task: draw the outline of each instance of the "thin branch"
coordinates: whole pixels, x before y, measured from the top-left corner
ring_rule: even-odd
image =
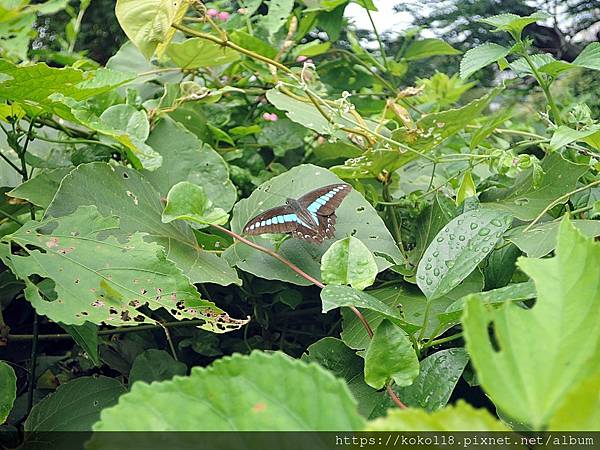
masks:
[[[432,340],[426,343],[422,346],[422,348],[426,348],[442,344],[443,343],[449,342],[460,338],[463,336],[462,332],[446,337],[435,340]]]
[[[386,385],[386,390],[389,396],[400,409],[406,409],[407,407],[399,398],[396,393],[393,389],[390,383]]]

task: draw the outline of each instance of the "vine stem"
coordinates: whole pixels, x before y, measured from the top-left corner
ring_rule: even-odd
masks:
[[[444,343],[452,341],[460,338],[464,335],[463,334],[462,332],[456,334],[442,338],[436,340],[432,340],[426,343],[422,346],[423,349],[438,345]]]
[[[271,256],[283,263],[299,275],[324,290],[325,285],[321,282],[308,274],[291,262],[277,253],[267,248],[253,242],[228,229],[216,224],[210,224],[215,228],[235,239],[255,249]],[[354,313],[365,329],[369,337],[372,338],[374,333],[369,323],[362,313],[354,306],[350,306],[349,309]],[[391,399],[398,407],[403,409],[407,407],[398,397],[391,387],[391,383],[386,383],[386,390]]]
[[[522,232],[526,232],[530,230],[534,225],[538,223],[541,219],[550,209],[564,201],[568,200],[570,196],[579,192],[583,191],[592,187],[600,184],[600,180],[596,180],[584,186],[569,192],[559,197],[553,201],[542,210],[538,215]]]
[[[560,126],[562,122],[559,111],[550,92],[549,87],[545,80],[541,76],[531,58],[527,50],[523,51],[523,56],[532,71],[534,76],[540,85],[542,89],[550,107],[556,125]]]

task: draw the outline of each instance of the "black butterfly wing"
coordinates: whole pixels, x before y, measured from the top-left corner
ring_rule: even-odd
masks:
[[[299,203],[311,213],[320,216],[328,216],[334,213],[344,199],[353,188],[348,184],[342,183],[336,183],[316,189],[304,195],[298,199]]]
[[[296,230],[292,231],[292,235],[297,238],[300,239],[317,243],[322,243],[324,239],[333,238],[335,231],[336,216],[334,212],[332,215],[326,216],[317,215],[318,225],[318,230],[314,230],[299,223]]]
[[[296,230],[299,225],[297,216],[288,205],[284,205],[270,209],[256,216],[247,222],[242,232],[247,235],[258,235],[266,233],[290,233]]]

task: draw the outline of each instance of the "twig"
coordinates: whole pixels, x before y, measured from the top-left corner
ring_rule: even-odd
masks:
[[[176,350],[169,332],[167,327],[163,324],[161,322],[157,322],[159,326],[163,329],[164,332],[169,346],[173,357],[178,362],[178,358]]]
[[[569,192],[559,197],[553,201],[545,208],[538,215],[522,232],[526,232],[530,230],[550,209],[559,204],[569,199],[570,196],[577,193],[597,185],[600,184],[600,180],[596,180],[584,186]]]
[[[435,340],[432,340],[424,344],[423,343],[422,349],[442,344],[443,343],[449,342],[460,338],[464,335],[463,334],[462,332],[446,337]]]
[[[399,398],[393,389],[390,383],[386,385],[386,390],[389,396],[400,409],[406,409],[407,407]]]

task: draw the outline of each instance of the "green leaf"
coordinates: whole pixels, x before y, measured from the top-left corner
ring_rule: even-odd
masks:
[[[525,221],[533,220],[550,204],[570,191],[574,190],[578,179],[588,170],[588,166],[576,164],[565,160],[557,153],[551,153],[544,158],[541,165],[544,172],[543,179],[537,182],[534,179],[534,169],[528,170],[520,174],[515,180],[511,187],[491,189],[481,194],[480,199],[488,207],[502,210],[512,214],[515,218]]]
[[[161,43],[161,48],[165,48],[176,31],[171,25],[179,21],[185,14],[189,5],[188,1],[180,0],[148,0],[141,2],[134,0],[117,0],[115,9],[115,13],[120,25],[127,36],[149,61]]]
[[[583,67],[594,70],[600,70],[600,42],[592,42],[586,46],[573,62],[573,64],[578,66]]]
[[[377,328],[366,351],[365,360],[365,382],[375,389],[380,389],[384,387],[388,380],[392,379],[397,386],[407,386],[411,384],[419,372],[419,361],[408,335],[399,327],[385,318]]]
[[[58,94],[77,100],[83,100],[102,93],[110,91],[132,79],[132,74],[103,69],[85,72],[74,68],[58,68],[50,67],[43,63],[21,66],[17,66],[5,60],[0,59],[0,97],[21,102],[25,102],[29,105],[52,109],[53,101],[48,97]]]
[[[488,119],[484,124],[472,134],[470,144],[469,146],[470,150],[474,150],[481,142],[492,134],[494,130],[512,117],[512,111],[505,111],[500,113],[496,116]]]
[[[55,393],[47,397],[34,406],[24,425],[25,431],[29,433],[45,432],[84,431],[90,431],[93,425],[98,419],[102,410],[115,404],[120,396],[126,392],[125,388],[118,380],[103,376],[98,377],[84,377],[78,378],[59,386]],[[61,439],[60,433],[54,433],[54,439]],[[48,448],[65,448],[63,444]],[[32,441],[36,441],[33,434]]]
[[[129,376],[129,384],[130,388],[136,382],[140,381],[148,383],[170,379],[177,375],[186,375],[187,371],[187,367],[184,363],[174,360],[172,356],[163,350],[153,349],[148,349],[138,355],[134,361]]]
[[[378,270],[377,265],[373,256],[367,247],[357,238],[350,236],[332,244],[327,251],[323,254],[321,262],[321,276],[324,283],[328,284],[345,285],[349,285],[358,290],[363,290],[374,283]]]
[[[449,326],[459,324],[462,313],[469,298],[473,297],[477,298],[479,302],[486,305],[491,304],[520,301],[534,299],[537,295],[534,283],[527,282],[511,284],[504,287],[487,291],[463,296],[447,306],[446,310],[438,315],[440,322]]]
[[[149,135],[150,126],[146,112],[143,110],[138,110],[132,106],[127,104],[119,104],[108,107],[101,115],[100,120],[113,129],[123,131],[131,137],[139,140],[145,142]]]
[[[243,48],[253,51],[268,58],[275,58],[277,54],[277,50],[266,42],[241,30],[236,30],[230,34],[231,41]],[[245,2],[246,8],[248,8],[248,2]],[[263,2],[260,0],[259,5]]]
[[[225,261],[214,254],[202,250],[198,245],[192,230],[189,226],[182,222],[167,224],[162,223],[161,218],[163,207],[160,194],[137,171],[121,167],[112,167],[105,163],[91,163],[78,166],[64,179],[53,201],[46,212],[47,216],[58,217],[72,213],[79,205],[95,205],[102,215],[117,215],[120,220],[120,229],[112,231],[116,235],[127,235],[137,232],[147,233],[144,240],[157,242],[166,249],[168,259],[172,260],[189,277],[191,282],[210,282],[225,285],[232,283],[240,283],[236,273]]]
[[[410,386],[402,387],[393,386],[394,390],[403,403],[410,407],[421,408],[429,412],[439,410],[446,405],[469,359],[466,351],[462,348],[452,348],[439,351],[430,355],[421,361],[418,375]],[[390,408],[394,406],[390,398],[385,396],[372,415],[379,415],[380,410]]]
[[[13,406],[14,401],[16,397],[16,376],[12,367],[3,361],[0,361],[0,424],[3,424],[8,416]]]
[[[510,53],[510,49],[494,43],[485,43],[467,51],[463,57],[460,64],[460,77],[464,79],[468,78],[470,75],[487,66],[505,57]]]
[[[575,385],[572,389],[568,391],[549,423],[548,430],[565,431],[600,431],[600,397],[598,394],[600,391],[600,373],[596,373]]]
[[[187,181],[202,187],[207,196],[216,207],[228,211],[233,207],[237,197],[237,189],[229,178],[229,170],[227,164],[219,154],[207,144],[203,144],[194,134],[188,131],[181,125],[166,117],[158,123],[151,133],[147,143],[158,151],[162,157],[162,166],[154,171],[143,171],[144,178],[154,185],[154,186],[162,196],[166,196],[172,186],[181,181]]]
[[[331,46],[331,42],[321,42],[318,40],[314,40],[316,41],[311,41],[305,44],[300,44],[293,48],[292,55],[295,59],[299,56],[312,57],[320,55],[328,51]]]
[[[366,431],[414,431],[418,432],[429,431],[502,431],[507,432],[511,430],[484,409],[475,409],[460,399],[456,404],[431,413],[419,408],[397,409],[389,411],[387,417],[374,420],[368,423]]]
[[[250,219],[270,208],[283,204],[286,197],[298,198],[313,189],[341,181],[327,169],[311,165],[300,165],[264,183],[246,199],[242,200],[235,205],[231,222],[232,231],[239,233]],[[384,270],[402,258],[394,240],[375,210],[358,192],[352,191],[344,200],[336,212],[337,218],[335,240],[351,235],[362,241],[375,256],[379,271]],[[309,284],[306,280],[272,257],[249,247],[242,243],[236,242],[225,251],[224,257],[241,269],[267,279],[275,279],[304,285]],[[320,277],[320,263],[322,256],[331,244],[331,239],[321,244],[315,244],[296,239],[286,239],[278,250],[281,255],[295,264],[310,275],[316,278]],[[268,248],[274,249],[276,243],[263,237],[252,237],[250,239]]]
[[[23,183],[7,193],[6,195],[16,198],[27,200],[31,203],[44,209],[48,207],[59,187],[61,180],[72,170],[71,166],[67,168],[60,168],[39,172],[34,177]]]
[[[225,224],[228,220],[228,214],[223,210],[219,208],[213,208],[212,203],[207,197],[202,187],[186,181],[178,183],[172,187],[167,196],[167,202],[162,215],[162,222],[169,223],[175,220],[189,220],[204,225],[216,224],[221,225]]]
[[[480,19],[479,21],[495,27],[494,32],[505,31],[511,33],[516,39],[520,40],[522,30],[528,25],[532,23],[550,18],[551,15],[543,11],[536,11],[536,12],[528,16],[523,17],[518,15],[509,13],[497,15],[483,19]]]
[[[144,322],[155,323],[147,314],[137,309],[143,306],[155,310],[162,307],[169,311],[177,320],[200,317],[207,320],[201,327],[213,331],[226,331],[230,318],[211,302],[202,300],[196,289],[174,264],[165,257],[164,250],[156,243],[144,242],[142,233],[136,232],[128,239],[121,242],[112,236],[105,239],[106,233],[119,227],[119,221],[114,217],[102,217],[94,206],[82,206],[71,215],[48,219],[41,222],[30,221],[4,240],[28,250],[27,256],[9,255],[10,266],[17,276],[26,283],[25,295],[39,313],[47,316],[57,322],[72,325],[80,325],[87,321],[97,324],[130,325]],[[53,280],[56,300],[50,299],[30,278],[34,274]],[[243,321],[231,325],[234,330],[243,325]]]
[[[551,222],[538,225],[525,232],[526,226],[515,227],[508,232],[505,237],[516,245],[531,258],[539,258],[545,256],[555,249],[560,222]],[[576,228],[584,235],[590,237],[595,237],[600,235],[600,221],[592,220],[572,220],[571,224]]]
[[[98,349],[98,326],[95,324],[90,322],[86,322],[81,325],[75,325],[61,324],[61,326],[66,332],[72,336],[75,341],[86,353],[86,354],[95,366],[100,366],[101,364]]]
[[[273,147],[274,153],[278,156],[283,156],[289,150],[304,146],[304,138],[307,132],[306,128],[296,123],[284,118],[276,121],[267,123],[262,129],[258,137],[258,142],[260,145]]]
[[[440,55],[454,55],[462,53],[443,40],[434,38],[429,38],[420,40],[414,41],[409,45],[404,54],[403,58],[409,61],[413,61]]]
[[[575,130],[565,125],[562,125],[557,128],[552,136],[550,143],[550,149],[556,151],[569,144],[576,142],[585,142],[597,149],[600,149],[600,126],[596,125],[580,130]]]
[[[268,11],[267,15],[261,17],[258,23],[262,27],[272,36],[280,30],[286,22],[292,11],[294,4],[294,0],[267,0]]]
[[[447,224],[437,235],[425,252],[417,269],[417,283],[428,299],[435,299],[451,291],[472,272],[475,268],[493,249],[513,220],[508,214],[500,211],[482,209],[467,212],[457,217]]]
[[[236,61],[240,58],[239,53],[228,48],[207,40],[196,37],[184,41],[171,43],[167,49],[166,54],[176,66],[182,69],[197,69],[203,67],[211,67],[224,65]]]
[[[548,259],[521,258],[518,266],[535,281],[538,295],[536,305],[530,311],[509,303],[498,309],[487,308],[475,295],[469,299],[463,318],[463,326],[468,348],[481,385],[497,406],[510,417],[539,429],[547,424],[570,388],[600,368],[600,323],[597,319],[600,309],[600,286],[595,272],[586,269],[600,266],[600,246],[581,235],[566,218],[560,225],[556,257]]]
[[[366,309],[377,312],[391,318],[402,320],[399,309],[391,307],[382,302],[376,298],[366,293],[347,286],[342,286],[328,285],[321,292],[322,308],[323,314],[337,308],[354,306],[359,308]]]
[[[259,431],[297,430],[312,431],[341,429],[354,431],[363,427],[364,421],[356,410],[356,403],[344,382],[336,378],[317,364],[308,364],[291,358],[281,353],[265,353],[254,351],[250,356],[236,355],[220,359],[207,368],[195,367],[190,376],[151,384],[135,383],[130,393],[123,395],[116,406],[102,411],[101,420],[95,424],[94,431]],[[104,448],[93,440],[87,445],[90,450]],[[315,395],[305,395],[310,391]]]
[[[464,175],[460,186],[457,192],[456,201],[458,207],[468,198],[475,196],[477,193],[475,184],[472,177],[471,170],[467,170]]]
[[[364,416],[369,416],[375,406],[381,400],[381,393],[375,390],[365,383],[364,378],[364,360],[353,351],[346,346],[341,340],[328,336],[314,343],[307,348],[307,353],[302,355],[302,361],[317,363],[334,374],[336,377],[344,379],[353,396],[358,402],[358,410]]]

